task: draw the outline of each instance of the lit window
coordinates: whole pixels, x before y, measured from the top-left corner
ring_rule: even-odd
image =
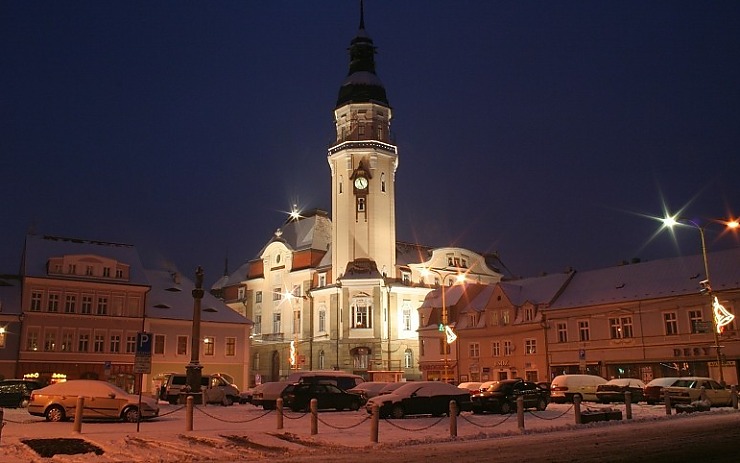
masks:
[[[533,355],[537,353],[537,346],[536,339],[525,339],[525,355]]]

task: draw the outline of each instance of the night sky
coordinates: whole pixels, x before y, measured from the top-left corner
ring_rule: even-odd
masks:
[[[701,252],[697,230],[655,234],[661,224],[648,217],[674,211],[705,225],[709,250],[738,246],[738,236],[720,234],[722,226],[706,221],[740,215],[740,1],[516,1],[366,0],[365,28],[377,47],[376,66],[394,111],[392,128],[399,151],[396,204],[398,240],[437,246],[455,245],[479,252],[497,252],[513,274],[521,276],[605,267],[636,258],[648,260]],[[283,1],[0,1],[0,274],[18,271],[26,232],[135,244],[148,267],[175,266],[192,279],[197,265],[204,266],[208,286],[223,274],[226,257],[231,271],[257,254],[287,217],[291,204],[330,211],[330,170],[325,156],[334,139],[333,110],[340,85],[348,71],[348,47],[359,25],[359,0]]]

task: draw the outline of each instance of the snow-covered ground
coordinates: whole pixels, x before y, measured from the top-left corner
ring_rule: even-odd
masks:
[[[356,412],[319,412],[317,433],[312,435],[310,414],[287,412],[283,419],[283,429],[278,429],[278,413],[247,405],[194,407],[193,431],[186,431],[186,411],[184,407],[162,404],[160,418],[137,424],[110,422],[96,423],[84,422],[80,433],[74,433],[72,422],[49,423],[40,418],[32,417],[23,409],[5,409],[4,422],[0,444],[0,459],[3,463],[20,462],[162,462],[238,461],[271,460],[316,453],[334,453],[352,449],[373,449],[459,441],[481,440],[493,437],[552,432],[579,432],[583,429],[617,424],[601,423],[576,426],[574,408],[569,404],[550,404],[544,412],[526,411],[524,417],[524,432],[519,429],[516,414],[504,416],[495,414],[475,415],[466,412],[457,417],[457,438],[451,437],[450,417],[410,417],[400,420],[379,420],[378,444],[371,441],[371,419],[363,409]],[[104,454],[58,455],[50,459],[40,457],[21,441],[38,438],[80,438],[101,448]],[[699,417],[735,415],[740,424],[740,412],[731,408],[713,408],[710,412],[667,416],[664,406],[633,405],[633,418],[627,426],[668,421],[690,425]],[[607,406],[584,403],[581,410],[601,410]],[[610,407],[624,412],[624,404]]]

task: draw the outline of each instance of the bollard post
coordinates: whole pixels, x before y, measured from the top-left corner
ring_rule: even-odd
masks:
[[[575,423],[578,424],[582,424],[580,405],[581,403],[581,396],[576,394],[573,398],[574,409],[575,413]]]
[[[0,408],[0,440],[1,442],[2,430],[5,424],[4,421],[4,409],[2,408]]]
[[[738,395],[737,386],[732,384],[731,389],[731,395],[732,405],[733,409],[737,410],[738,408]]]
[[[666,415],[671,415],[671,404],[670,397],[669,395],[664,393],[664,399]]]
[[[371,434],[370,438],[372,443],[378,443],[379,431],[379,406],[376,404],[372,406],[371,412],[372,410],[371,421]]]
[[[186,401],[186,431],[193,431],[193,405],[194,401],[193,396],[187,396]]]
[[[284,418],[283,413],[284,407],[282,398],[277,398],[276,402],[277,422],[277,428],[278,430],[282,430],[284,426],[283,420]]]
[[[456,401],[451,400],[449,404],[450,430],[450,437],[457,437],[457,418],[458,410]]]
[[[317,399],[313,398],[310,402],[311,422],[311,435],[316,435],[318,432],[318,420],[317,403]]]
[[[84,407],[84,397],[78,396],[76,403],[74,422],[73,428],[73,432],[77,433],[81,433],[82,425],[82,419]]]
[[[524,396],[518,396],[516,401],[517,403],[517,421],[520,432],[525,432],[524,415]]]
[[[626,419],[631,421],[632,417],[632,393],[629,391],[625,391],[624,397],[625,403]]]

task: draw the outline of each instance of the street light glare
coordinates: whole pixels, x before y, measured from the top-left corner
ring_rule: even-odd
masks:
[[[732,229],[738,229],[736,228],[740,227],[740,222],[736,219],[737,220],[733,220],[726,223],[727,228]]]
[[[662,219],[661,219],[664,224],[665,227],[670,228],[674,227],[674,226],[678,225],[679,222],[675,219],[675,216],[668,216]]]

